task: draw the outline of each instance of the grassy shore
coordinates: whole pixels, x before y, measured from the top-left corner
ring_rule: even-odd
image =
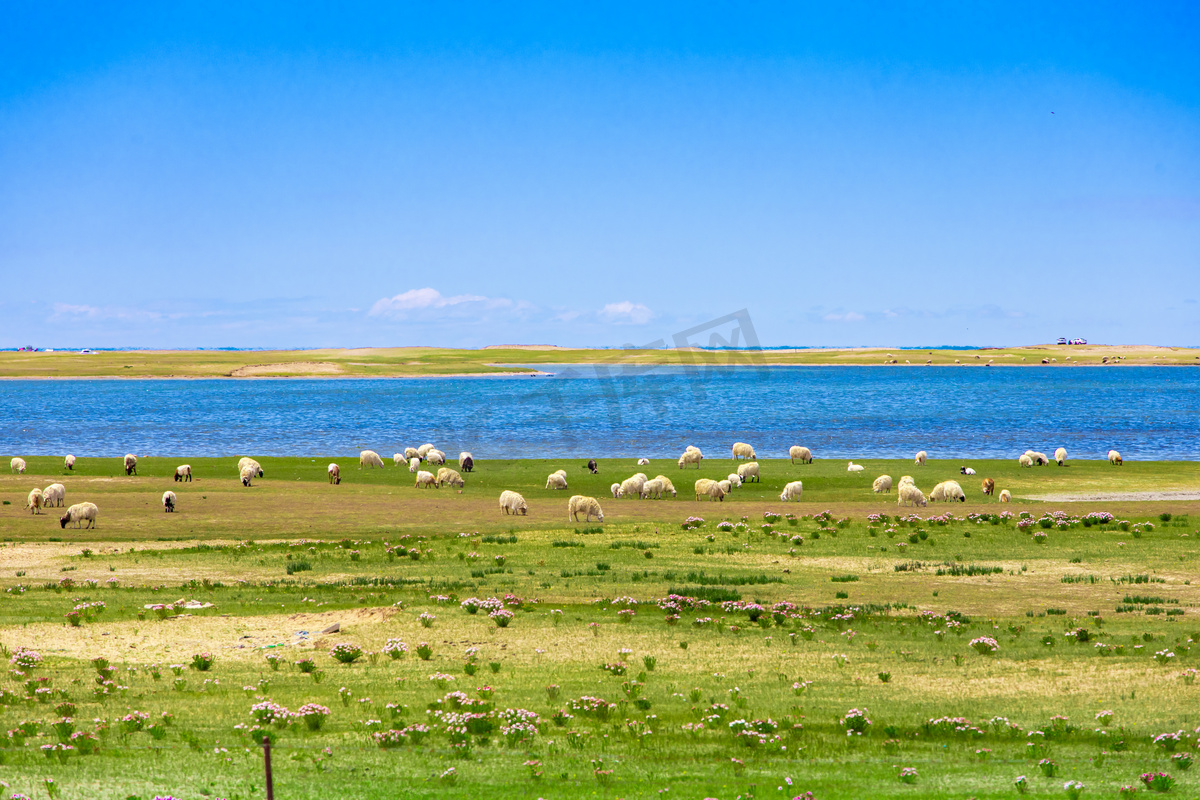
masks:
[[[971,366],[1035,366],[1046,360],[1053,366],[1090,365],[1200,365],[1200,349],[1141,346],[1036,346],[974,350],[905,350],[882,348],[777,350],[757,351],[603,350],[548,347],[500,347],[471,350],[436,348],[384,348],[287,351],[108,351],[85,355],[75,352],[26,352],[0,351],[0,378],[122,377],[127,378],[300,377],[402,377],[464,375],[532,375],[538,365],[574,364],[675,365],[746,364],[783,365],[904,365]]]
[[[343,484],[328,485],[325,458],[262,459],[265,476],[246,489],[234,477],[236,459],[192,459],[193,483],[171,481],[177,459],[141,459],[138,476],[125,477],[115,459],[81,459],[68,475],[59,458],[31,458],[27,475],[0,474],[0,642],[10,657],[27,646],[43,661],[13,673],[0,698],[0,731],[18,731],[0,746],[6,791],[45,798],[47,776],[61,798],[262,798],[261,750],[251,745],[252,705],[269,701],[294,712],[313,702],[331,711],[317,731],[298,718],[262,725],[275,739],[275,796],[290,798],[677,798],[798,797],[1011,798],[1022,774],[1032,796],[1064,796],[1064,781],[1082,780],[1086,797],[1112,796],[1150,771],[1171,774],[1174,796],[1197,796],[1200,781],[1174,753],[1195,753],[1200,629],[1199,502],[1040,504],[1027,495],[1198,487],[1200,464],[1094,462],[1024,469],[1008,462],[975,462],[966,503],[907,510],[869,490],[875,474],[912,474],[923,489],[958,474],[957,462],[869,461],[865,473],[851,476],[840,462],[760,461],[764,478],[721,503],[694,500],[690,481],[731,472],[731,461],[707,459],[699,472],[658,461],[641,470],[671,477],[680,496],[660,501],[613,500],[607,485],[639,469],[630,462],[602,461],[596,477],[574,462],[482,461],[462,490],[416,490],[407,469],[365,470],[342,458]],[[36,516],[22,509],[29,487],[64,482],[70,503],[91,500],[102,509],[96,531],[60,529],[55,509]],[[566,496],[579,491],[602,499],[605,523],[567,522]],[[511,622],[462,609],[463,599],[508,596]],[[528,517],[505,517],[495,503],[501,488],[520,489],[530,503]],[[1009,506],[981,496],[975,481],[987,474],[1017,497]],[[857,707],[872,721],[862,735],[846,735],[847,713]],[[662,610],[653,602],[673,593],[698,599],[698,606]],[[364,655],[345,666],[329,655],[336,644],[360,647]],[[570,491],[544,490],[547,472],[567,468]],[[783,482],[804,480],[802,502],[780,503]],[[176,514],[164,514],[158,498],[168,488],[180,496]],[[523,725],[505,709],[534,711],[537,724]],[[382,651],[394,639],[408,651],[395,661]],[[211,669],[192,668],[194,654],[212,653]],[[42,749],[79,733],[72,751]],[[1157,735],[1184,731],[1173,753]],[[213,604],[200,609],[170,608],[179,599]],[[916,769],[915,784],[900,781],[903,768]],[[95,736],[97,753],[79,752]]]

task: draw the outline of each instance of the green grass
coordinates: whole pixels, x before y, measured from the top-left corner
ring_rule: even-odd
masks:
[[[179,459],[142,459],[138,478],[121,475],[116,460],[81,460],[66,482],[69,502],[92,498],[102,509],[97,531],[62,531],[53,516],[21,512],[25,491],[63,473],[60,459],[31,458],[28,476],[0,475],[0,585],[0,640],[9,654],[26,645],[46,659],[28,678],[49,678],[50,702],[28,700],[24,680],[4,680],[0,731],[37,721],[39,734],[0,747],[7,790],[45,798],[44,778],[53,777],[63,798],[262,798],[261,751],[234,727],[253,724],[249,707],[265,697],[292,710],[314,702],[332,710],[322,730],[275,729],[276,797],[653,798],[819,797],[1010,798],[1016,776],[1028,775],[1032,796],[1061,796],[1064,780],[1082,780],[1089,796],[1110,796],[1144,772],[1163,770],[1177,778],[1173,796],[1197,796],[1200,772],[1184,771],[1151,739],[1162,732],[1189,731],[1179,752],[1194,752],[1200,684],[1184,683],[1183,671],[1200,665],[1200,587],[1193,570],[1200,551],[1194,503],[995,504],[968,487],[969,503],[909,510],[869,492],[876,472],[913,475],[922,487],[957,473],[957,463],[870,462],[865,476],[847,475],[841,462],[763,462],[763,480],[723,503],[697,502],[686,492],[697,473],[656,461],[642,472],[668,474],[681,492],[675,501],[616,501],[606,494],[608,484],[637,470],[631,462],[601,462],[601,476],[589,476],[575,461],[483,462],[461,493],[412,489],[408,470],[359,471],[344,458],[342,486],[325,483],[325,459],[261,459],[267,476],[248,490],[235,483],[232,459],[190,459],[197,480],[180,486],[169,479]],[[426,712],[453,690],[481,700],[487,685],[494,710],[528,708],[543,721],[532,741],[509,741],[497,731],[456,749],[443,730],[392,751],[375,746],[373,731],[434,722]],[[1006,462],[972,462],[1019,495],[1082,483],[1117,492],[1167,481],[1195,486],[1195,464],[1091,464],[1023,470]],[[1107,508],[1131,523],[1153,521],[1138,539],[1117,524],[1018,529],[1015,515],[1062,509],[1075,516]],[[56,704],[71,701],[76,730],[99,731],[100,752],[50,761],[39,747],[55,742]],[[462,599],[522,597],[507,628],[459,608]],[[577,491],[598,495],[606,511],[605,524],[567,522],[565,497]],[[552,716],[582,696],[602,697],[616,706],[605,721],[579,712],[560,728]],[[120,720],[134,710],[174,716],[158,740],[144,731],[123,733]],[[673,592],[711,599],[715,606],[681,609],[674,625],[653,602]],[[530,501],[530,517],[504,517],[494,503],[499,488],[518,488]],[[728,726],[735,720],[773,720],[777,731],[752,748]],[[847,737],[839,722],[851,708],[865,708],[873,723],[863,737]],[[328,656],[332,646],[349,641],[374,654],[346,667]],[[145,608],[183,598],[213,604],[178,616]],[[106,608],[76,628],[63,617],[76,605],[101,601]],[[798,477],[806,483],[803,503],[780,504],[780,486]],[[169,671],[204,650],[216,655],[211,671]],[[90,661],[107,657],[117,671],[106,693]],[[567,467],[569,492],[545,491],[545,474]],[[165,487],[180,495],[178,513],[164,514],[156,499]],[[996,639],[999,652],[981,656],[968,643],[980,635]],[[391,638],[409,646],[400,661],[378,654]],[[1046,732],[1045,753],[1027,753],[1028,731]],[[711,478],[729,471],[728,462],[712,459],[697,474]],[[720,608],[721,599],[763,605],[763,613]],[[1042,777],[1036,762],[1046,756],[1060,765],[1055,778]],[[304,656],[316,660],[320,682],[293,665]],[[978,732],[930,722],[963,716]],[[915,786],[897,780],[901,766],[919,770]],[[763,529],[765,511],[795,514]],[[467,672],[467,648],[479,648],[473,676]],[[695,531],[680,527],[689,515],[706,519]],[[429,662],[415,655],[420,641],[433,646]],[[1168,665],[1152,658],[1164,648],[1176,654]],[[1102,709],[1115,712],[1112,724],[1095,721]],[[264,657],[283,654],[278,672]],[[430,677],[452,675],[442,689]]]

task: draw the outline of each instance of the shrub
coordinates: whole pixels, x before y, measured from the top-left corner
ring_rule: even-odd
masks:
[[[344,642],[336,645],[330,650],[329,655],[340,663],[348,665],[353,663],[363,656],[363,651],[361,647],[352,643]]]

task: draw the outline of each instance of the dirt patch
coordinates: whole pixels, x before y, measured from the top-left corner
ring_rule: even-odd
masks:
[[[301,362],[288,362],[265,364],[247,365],[233,370],[229,373],[231,377],[249,377],[279,375],[321,375],[340,374],[344,371],[342,366],[331,362],[319,362],[303,361]]]
[[[1193,501],[1200,500],[1200,491],[1160,491],[1126,492],[1066,493],[1058,493],[1023,496],[1019,499],[1024,499],[1048,502],[1117,502],[1124,501],[1131,502],[1154,501]]]

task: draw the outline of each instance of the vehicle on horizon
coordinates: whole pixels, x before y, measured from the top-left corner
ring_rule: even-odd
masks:
[[[1058,346],[1059,345],[1067,345],[1068,343],[1068,339],[1064,337],[1060,337],[1057,341]]]
[[[1073,338],[1069,340],[1068,344],[1073,345],[1087,345],[1087,340],[1083,338]]]

